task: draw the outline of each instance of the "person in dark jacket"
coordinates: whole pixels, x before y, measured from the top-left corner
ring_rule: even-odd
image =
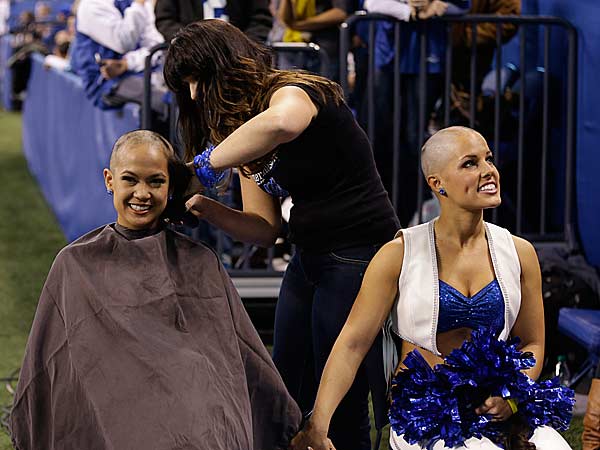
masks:
[[[272,26],[272,16],[270,12],[268,0],[157,0],[155,8],[156,26],[159,31],[164,37],[166,41],[170,41],[178,30],[189,23],[204,19],[218,18],[225,20],[238,28],[254,40],[264,43]]]

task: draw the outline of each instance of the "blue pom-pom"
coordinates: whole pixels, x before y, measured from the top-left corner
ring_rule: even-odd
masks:
[[[433,370],[417,350],[410,352],[404,362],[406,369],[400,370],[392,382],[392,401],[389,414],[392,430],[403,437],[408,442],[426,447],[442,439],[447,447],[462,445],[466,439],[473,437],[480,438],[484,436],[499,444],[506,432],[503,422],[492,422],[489,417],[476,415],[474,410],[490,396],[512,397],[519,402],[519,412],[532,429],[545,424],[559,430],[566,429],[570,421],[574,399],[573,391],[559,385],[555,379],[537,383],[521,372],[535,366],[535,359],[531,353],[520,352],[517,348],[520,342],[517,337],[506,341],[498,340],[494,332],[486,328],[472,331],[471,339],[445,357],[444,364],[436,365]]]
[[[546,425],[561,431],[568,429],[572,415],[572,411],[575,401],[573,391],[560,385],[557,377],[549,380],[534,384],[529,390],[525,391],[522,399],[519,405],[519,410],[524,416],[526,420],[532,428]]]

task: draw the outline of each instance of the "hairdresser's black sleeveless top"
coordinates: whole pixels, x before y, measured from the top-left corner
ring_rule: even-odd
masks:
[[[306,91],[320,111],[303,133],[291,142],[278,146],[276,166],[265,176],[272,177],[277,184],[291,195],[293,202],[289,224],[291,241],[307,251],[316,252],[325,252],[337,249],[373,244],[382,244],[392,239],[400,225],[376,168],[371,147],[365,132],[359,127],[346,103],[337,104],[332,100],[322,103],[311,89],[304,86],[297,86]]]

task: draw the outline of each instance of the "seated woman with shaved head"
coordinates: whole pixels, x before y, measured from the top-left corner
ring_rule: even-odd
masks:
[[[544,329],[540,271],[535,250],[529,242],[512,235],[506,230],[483,221],[483,210],[500,205],[500,177],[487,143],[479,133],[464,127],[452,127],[438,132],[427,141],[422,150],[422,170],[428,184],[441,203],[441,215],[431,222],[399,231],[395,239],[381,248],[368,267],[357,300],[328,360],[320,385],[312,417],[292,442],[292,450],[329,450],[333,446],[327,437],[329,420],[351,382],[360,363],[388,316],[392,315],[393,331],[403,340],[402,357],[417,348],[423,359],[413,357],[412,361],[423,361],[425,369],[417,367],[423,373],[444,360],[453,350],[469,346],[466,341],[473,339],[484,329],[489,330],[489,342],[501,345],[498,340],[518,336],[521,341],[518,351],[531,353],[535,360],[525,372],[524,380],[537,379],[542,367],[544,347]],[[522,429],[510,428],[504,442],[493,441],[484,436],[467,436],[460,445],[446,445],[444,439],[437,438],[409,443],[401,434],[391,433],[390,442],[391,449],[489,449],[510,448],[515,449],[562,450],[570,448],[560,435],[549,426],[529,427],[523,423]],[[508,421],[519,407],[514,399],[488,393],[469,409],[471,416],[496,423]],[[442,417],[425,417],[426,426],[434,426]],[[518,367],[513,373],[519,378],[522,374]],[[462,425],[455,420],[448,428]],[[420,381],[410,377],[405,384]],[[406,388],[399,383],[393,389]]]
[[[165,212],[179,193],[172,174],[178,165],[171,144],[151,131],[133,131],[122,136],[114,146],[109,168],[104,171],[106,188],[113,197],[118,220],[89,233],[64,248],[56,258],[45,283],[30,333],[10,421],[12,440],[17,450],[143,450],[199,449],[214,450],[285,449],[301,418],[299,409],[290,396],[249,319],[228,276],[211,250],[164,226]]]

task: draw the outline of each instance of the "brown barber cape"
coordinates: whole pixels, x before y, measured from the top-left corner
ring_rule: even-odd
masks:
[[[164,230],[144,237],[114,225],[108,225],[87,234],[63,249],[56,258],[43,288],[27,346],[10,421],[11,434],[16,449],[63,450],[165,450],[169,449],[252,450],[285,449],[300,423],[300,411],[289,395],[264,346],[260,340],[227,274],[214,254],[204,246],[170,230]]]

